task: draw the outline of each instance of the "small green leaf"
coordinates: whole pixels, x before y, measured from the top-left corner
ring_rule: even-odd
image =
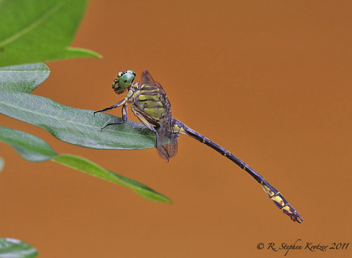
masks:
[[[102,58],[102,55],[90,50],[78,48],[75,48],[67,47],[63,52],[57,53],[56,60],[74,58],[82,58],[91,57]]]
[[[37,63],[35,64],[21,65],[5,67],[0,68],[0,90],[5,90],[16,91],[20,92],[29,93],[37,87],[43,82],[44,82],[49,75],[50,71],[46,65],[42,63]]]
[[[29,161],[34,162],[40,162],[50,160],[58,155],[45,141],[33,135],[20,131],[6,127],[0,125],[0,141],[1,141],[13,147],[20,156]]]
[[[37,250],[28,244],[19,240],[10,238],[0,238],[0,258],[34,258],[38,256]]]
[[[0,172],[1,172],[4,166],[4,162],[5,163],[3,158],[1,156],[0,158]]]
[[[149,200],[159,202],[171,202],[171,200],[164,196],[156,192],[152,189],[145,185],[112,172],[108,171],[104,169],[98,165],[88,160],[81,157],[70,155],[64,154],[53,158],[53,161],[57,162],[69,167],[85,172],[89,174],[119,185],[126,187],[136,192],[136,193]]]
[[[155,147],[155,134],[143,125],[132,121],[119,125],[113,125],[101,130],[100,128],[109,122],[116,121],[122,119],[111,115],[102,113],[97,113],[94,117],[93,111],[78,109],[62,105],[47,98],[19,92],[0,90],[0,113],[8,116],[40,127],[50,132],[52,135],[61,140],[69,143],[85,147],[101,149],[143,149]]]
[[[108,181],[128,188],[134,191],[143,197],[152,201],[165,202],[171,202],[171,200],[164,196],[156,192],[152,189],[145,185],[109,171],[90,161],[81,157],[66,154],[60,155],[55,152],[45,141],[33,135],[20,131],[6,127],[0,126],[0,141],[8,144],[14,148],[23,158],[29,161],[36,162],[51,160],[69,167]]]
[[[100,55],[88,50],[67,48],[71,43],[85,11],[88,0],[77,0],[73,1],[67,0],[30,0],[2,0],[0,3],[1,16],[0,14],[0,66],[6,66],[19,64],[40,62],[56,60],[64,58],[83,57],[100,57]]]

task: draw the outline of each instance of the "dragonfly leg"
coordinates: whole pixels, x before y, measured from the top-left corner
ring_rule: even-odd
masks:
[[[99,110],[94,112],[93,115],[95,115],[95,113],[102,112],[115,108],[119,107],[120,106],[125,105],[127,101],[128,100],[124,99],[115,104],[109,107]]]
[[[146,119],[137,109],[134,105],[131,108],[131,109],[134,114],[147,128],[156,133],[156,131],[154,127],[154,126],[151,125]]]
[[[122,117],[123,121],[120,121],[108,123],[101,128],[101,130],[102,130],[108,126],[113,125],[126,123],[127,121],[127,104],[124,104],[122,108]]]

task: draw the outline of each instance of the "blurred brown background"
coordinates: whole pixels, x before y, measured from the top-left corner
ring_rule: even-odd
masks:
[[[92,0],[72,46],[92,49],[103,55],[103,59],[84,59],[50,62],[51,76],[34,93],[77,108],[97,110],[118,102],[123,97],[114,95],[110,84],[120,70],[133,69],[139,75],[147,68],[154,78],[163,85],[172,103],[174,117],[221,145],[246,162],[280,191],[305,219],[301,225],[294,223],[267,198],[260,185],[241,169],[211,149],[186,136],[179,138],[179,154],[168,163],[159,158],[155,149],[135,151],[109,151],[80,148],[58,141],[44,130],[1,116],[1,124],[34,134],[44,139],[59,153],[69,153],[83,156],[110,170],[143,183],[172,199],[174,204],[154,203],[144,199],[127,189],[50,162],[36,164],[25,161],[6,145],[1,143],[0,155],[7,161],[0,178],[1,195],[0,236],[21,239],[35,246],[43,257],[90,257],[283,257],[286,251],[267,250],[268,244],[273,242],[277,248],[283,243],[292,244],[300,239],[299,245],[305,246],[307,242],[331,246],[335,243],[350,243],[351,239],[351,127],[352,1],[104,1]],[[351,255],[352,245],[346,250],[330,250],[326,251],[292,250],[287,254],[291,257],[347,257]],[[266,244],[264,250],[256,249],[259,242]],[[121,116],[121,109],[109,113]],[[136,121],[133,114],[129,111],[129,118]]]

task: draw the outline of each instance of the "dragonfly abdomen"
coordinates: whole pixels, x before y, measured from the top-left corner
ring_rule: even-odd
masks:
[[[183,129],[186,134],[199,141],[207,145],[229,159],[243,169],[253,177],[257,182],[261,184],[262,187],[268,196],[275,204],[278,208],[282,209],[285,214],[289,216],[293,221],[301,223],[303,220],[299,213],[290,205],[280,192],[279,192],[265,180],[262,176],[257,173],[250,167],[244,162],[222,147],[180,122],[176,120],[177,122],[176,124]]]

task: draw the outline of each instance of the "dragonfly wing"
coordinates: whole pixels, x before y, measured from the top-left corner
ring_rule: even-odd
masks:
[[[142,75],[142,85],[145,84],[155,86],[160,89],[161,89],[164,94],[165,92],[162,87],[158,82],[154,81],[150,74],[147,70],[145,70]]]
[[[169,160],[169,159],[174,157],[177,153],[178,149],[178,144],[177,140],[174,140],[174,141],[164,145],[160,146],[160,148],[158,148],[158,152],[159,156],[163,159]]]
[[[154,85],[154,81],[149,72],[147,70],[143,72],[142,77],[142,86],[143,84]]]
[[[171,112],[167,112],[169,113],[162,119],[161,125],[159,130],[157,142],[158,142],[157,148],[159,156],[164,159],[168,160],[176,155],[178,150],[178,145],[177,140],[176,138],[180,135],[177,133],[173,132],[174,121],[171,116]],[[167,143],[164,142],[169,142]]]
[[[176,139],[179,135],[177,133],[173,133],[173,121],[171,113],[171,106],[166,94],[162,87],[158,82],[154,81],[152,77],[148,71],[144,71],[142,75],[142,85],[144,84],[153,86],[159,89],[159,92],[162,96],[163,102],[162,100],[163,107],[166,110],[165,115],[162,119],[161,118],[157,141],[157,148],[159,156],[164,159],[168,160],[176,155],[178,148],[178,144]]]

